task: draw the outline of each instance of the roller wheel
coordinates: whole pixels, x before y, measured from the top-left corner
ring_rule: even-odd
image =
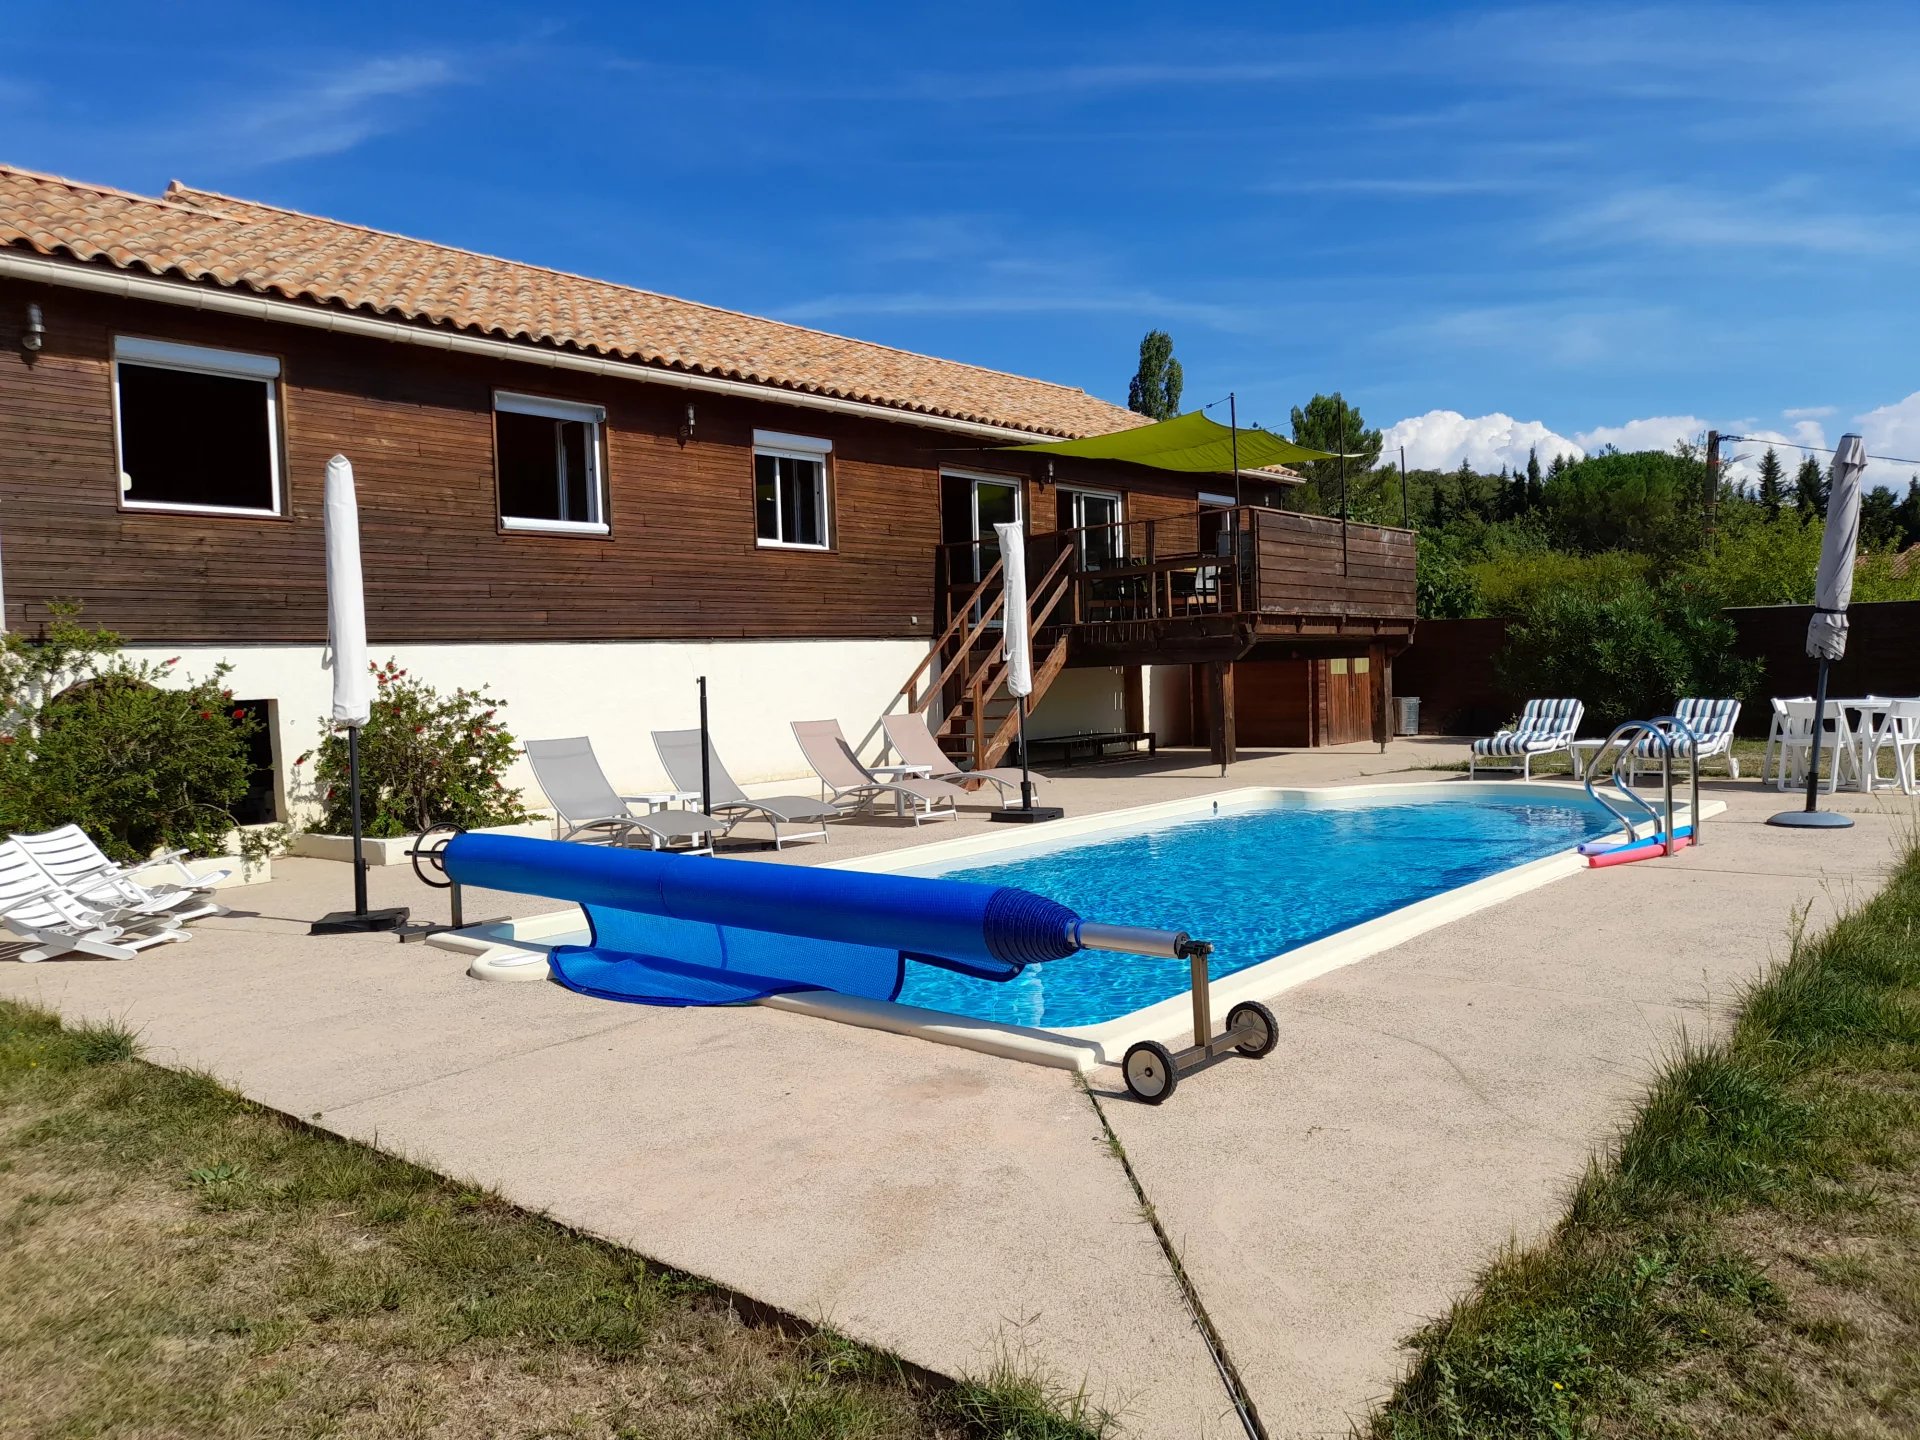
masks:
[[[1234,1047],[1241,1054],[1255,1058],[1264,1057],[1276,1047],[1278,1040],[1277,1024],[1271,1011],[1264,1004],[1249,1001],[1236,1004],[1229,1012],[1227,1019],[1228,1030],[1242,1035]]]
[[[1132,1097],[1145,1103],[1159,1105],[1174,1093],[1178,1080],[1178,1072],[1171,1052],[1159,1042],[1143,1041],[1135,1044],[1126,1051],[1122,1066],[1124,1081]]]
[[[409,852],[412,865],[417,878],[424,884],[434,888],[449,888],[454,881],[445,874],[444,848],[453,837],[464,832],[463,827],[450,824],[440,824],[426,829],[419,834]]]

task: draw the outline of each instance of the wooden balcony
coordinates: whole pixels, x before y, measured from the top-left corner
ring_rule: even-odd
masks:
[[[1265,641],[1383,643],[1396,651],[1411,639],[1415,610],[1414,539],[1410,531],[1256,507],[1203,510],[1191,515],[1032,535],[1028,540],[1027,570],[1031,577],[1061,574],[1068,590],[1044,622],[1046,629],[1072,632],[1070,665],[1170,664],[1236,659]],[[967,546],[942,547],[943,592],[955,603],[979,604],[976,577],[990,572],[998,556]]]

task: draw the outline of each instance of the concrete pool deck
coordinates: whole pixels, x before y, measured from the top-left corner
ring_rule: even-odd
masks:
[[[1101,1122],[1110,1125],[1271,1436],[1337,1435],[1394,1381],[1400,1336],[1444,1307],[1502,1242],[1537,1235],[1559,1215],[1566,1187],[1679,1036],[1712,1033],[1743,983],[1784,950],[1793,907],[1810,902],[1815,923],[1879,883],[1918,811],[1900,796],[1834,796],[1856,828],[1812,836],[1760,824],[1793,797],[1716,780],[1710,794],[1729,803],[1698,852],[1559,880],[1281,994],[1281,1047],[1264,1063],[1229,1061],[1187,1080],[1164,1108],[1133,1105],[1110,1069],[1090,1076],[1098,1112],[1068,1074],[760,1007],[706,1012],[613,1006],[547,986],[469,982],[456,955],[375,937],[307,938],[304,922],[343,901],[349,872],[324,860],[281,861],[274,883],[230,893],[237,914],[130,962],[0,963],[0,994],[45,1003],[76,1019],[124,1018],[156,1062],[200,1067],[266,1104],[496,1188],[510,1199],[946,1373],[980,1372],[1005,1348],[1119,1411],[1130,1435],[1178,1437],[1243,1434],[1226,1390]],[[1250,757],[1224,780],[1194,752],[1061,775],[1048,797],[1078,814],[1256,784],[1325,785],[1459,757],[1458,745],[1397,741],[1390,747]],[[974,817],[917,831],[889,822],[840,826],[831,845],[794,847],[776,858],[807,864],[987,829]],[[403,871],[373,871],[374,903],[410,903],[425,918],[445,905]],[[539,913],[552,901],[470,893],[468,914]]]

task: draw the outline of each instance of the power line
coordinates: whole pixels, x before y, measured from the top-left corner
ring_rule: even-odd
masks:
[[[1804,451],[1832,454],[1837,453],[1834,447],[1823,447],[1759,437],[1724,434],[1721,440],[1741,443],[1764,444],[1774,448],[1792,448]],[[1894,464],[1920,467],[1920,460],[1880,455],[1868,454],[1864,458]]]

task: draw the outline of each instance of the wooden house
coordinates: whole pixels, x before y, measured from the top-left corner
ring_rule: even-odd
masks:
[[[888,708],[921,708],[954,754],[993,761],[1011,735],[997,661],[992,523],[1018,517],[1028,528],[1039,671],[1032,734],[1157,730],[1161,739],[1303,745],[1384,735],[1391,658],[1412,635],[1413,550],[1407,533],[1285,513],[1286,474],[1242,474],[1242,508],[1222,506],[1233,480],[1005,453],[1003,446],[1137,426],[1142,418],[1077,389],[929,357],[173,184],[156,198],[0,167],[0,545],[6,626],[32,632],[60,599],[190,674],[229,660],[236,693],[269,713],[280,788],[260,808],[284,809],[285,758],[311,745],[327,702],[321,491],[327,459],[345,453],[358,477],[371,649],[442,685],[484,685],[507,700],[520,736],[590,734],[622,784],[656,778],[648,731],[692,723],[695,675],[709,677],[717,741],[743,779],[776,779],[802,770],[786,722],[834,715],[852,736],[872,736]]]

